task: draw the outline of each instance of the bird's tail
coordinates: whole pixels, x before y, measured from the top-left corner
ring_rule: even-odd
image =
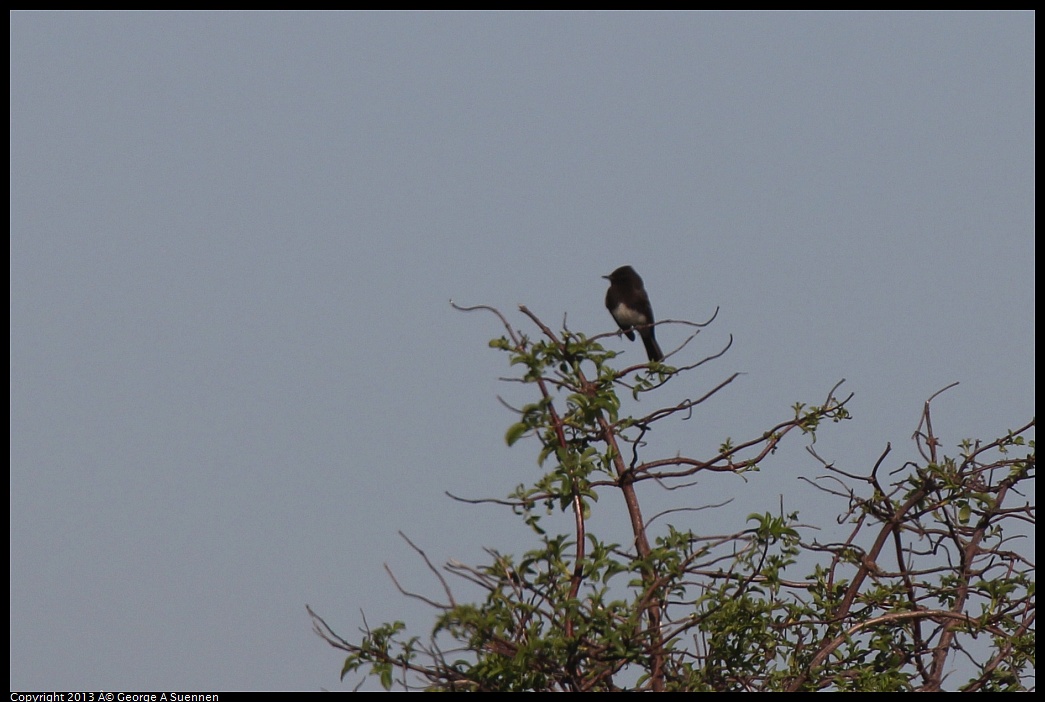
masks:
[[[664,355],[660,348],[658,343],[655,338],[652,327],[640,333],[650,362],[659,362],[664,359]]]

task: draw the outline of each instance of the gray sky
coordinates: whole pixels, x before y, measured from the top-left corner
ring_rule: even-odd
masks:
[[[730,353],[640,404],[641,411],[701,393],[735,370],[745,374],[692,421],[660,430],[647,455],[705,455],[725,437],[748,437],[789,416],[793,402],[817,402],[843,377],[855,420],[826,430],[817,449],[853,471],[869,468],[889,441],[902,464],[926,397],[954,380],[962,383],[936,400],[935,427],[951,448],[965,436],[992,438],[1035,414],[1034,14],[481,13],[18,13],[11,14],[11,689],[345,689],[338,676],[343,658],[311,633],[306,602],[349,639],[360,625],[404,617],[423,634],[432,614],[393,592],[384,561],[417,590],[439,590],[395,532],[404,530],[436,560],[482,561],[481,545],[516,553],[535,544],[508,513],[450,502],[442,493],[497,497],[539,475],[534,441],[506,448],[502,438],[513,417],[495,397],[533,398],[496,380],[509,373],[506,356],[486,347],[502,331],[493,317],[452,311],[447,301],[498,306],[522,326],[517,304],[588,335],[612,330],[600,275],[630,263],[644,276],[658,318],[719,319],[675,360],[690,363],[736,338]],[[837,511],[796,478],[818,474],[798,438],[747,482],[725,475],[705,477],[687,499],[737,500],[729,509],[688,516],[681,526],[708,533],[742,528],[747,513],[799,508],[807,522],[826,524]],[[624,364],[643,361],[642,345],[609,339]],[[683,327],[658,329],[665,352],[684,339]],[[642,492],[651,514],[679,496]],[[624,519],[618,503],[605,500],[603,519]]]

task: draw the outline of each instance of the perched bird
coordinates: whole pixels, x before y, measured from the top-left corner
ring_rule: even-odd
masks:
[[[610,280],[610,286],[606,294],[605,305],[620,328],[629,339],[634,341],[634,332],[637,331],[644,344],[650,362],[658,362],[663,360],[664,356],[655,338],[653,311],[641,277],[629,266],[622,266],[603,278]]]

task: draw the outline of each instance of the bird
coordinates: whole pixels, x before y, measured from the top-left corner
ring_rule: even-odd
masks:
[[[654,317],[648,294],[644,287],[642,279],[631,266],[621,266],[608,275],[602,277],[610,281],[610,286],[606,293],[605,304],[610,313],[622,331],[633,342],[635,338],[636,330],[643,342],[650,362],[661,362],[664,356],[655,338],[654,325]]]

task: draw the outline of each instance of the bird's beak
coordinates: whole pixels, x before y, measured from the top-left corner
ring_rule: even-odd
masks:
[[[601,276],[601,277],[608,280],[612,276],[606,275]]]

